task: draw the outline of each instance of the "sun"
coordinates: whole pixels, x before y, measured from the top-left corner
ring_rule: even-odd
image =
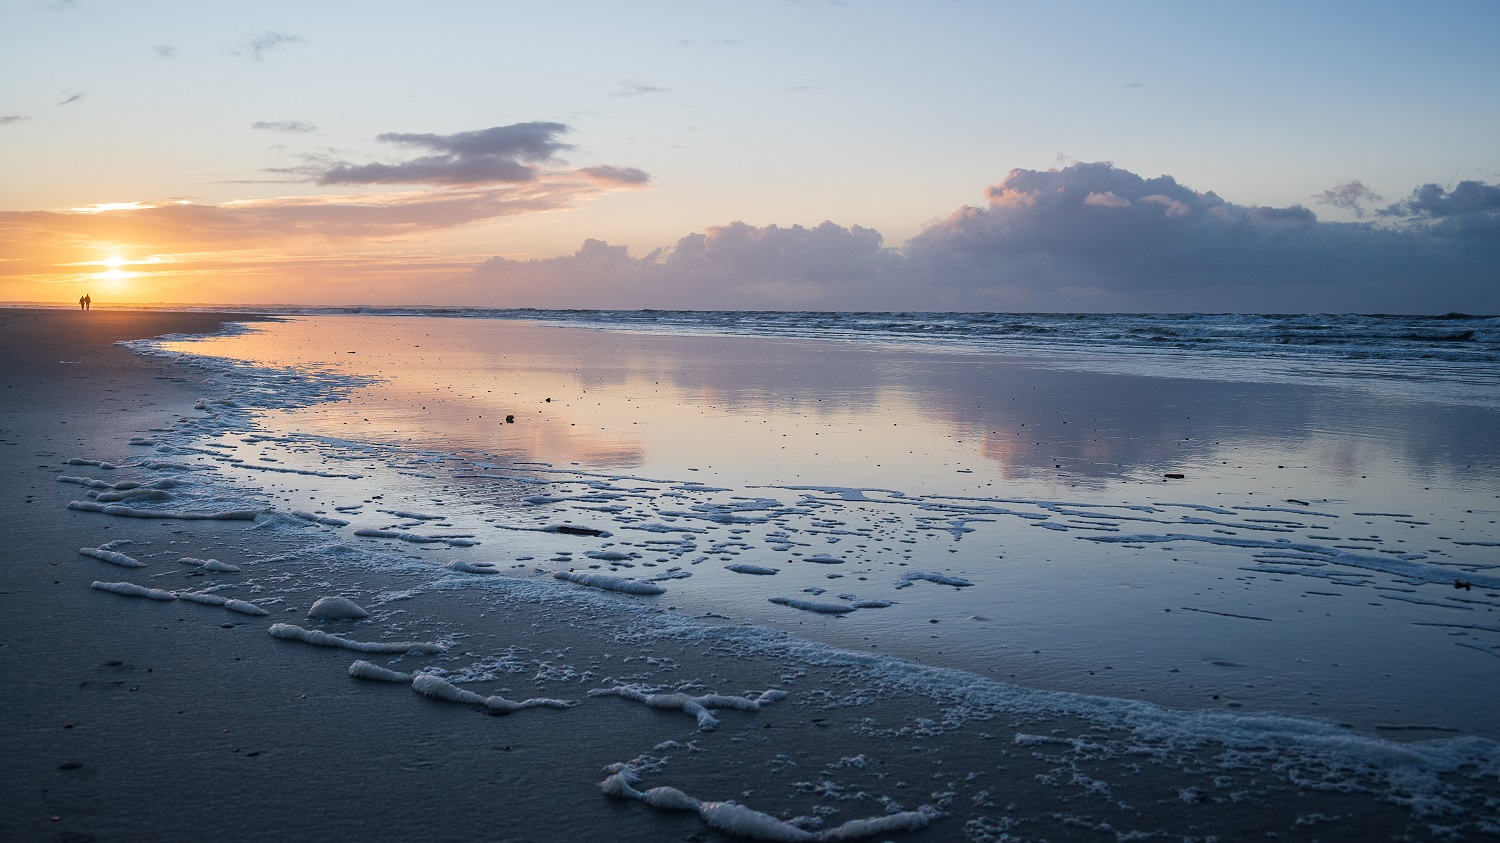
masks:
[[[94,276],[98,282],[107,283],[111,289],[116,289],[125,281],[135,276],[137,273],[126,271],[120,268],[130,263],[119,255],[113,255],[98,263],[108,268]]]

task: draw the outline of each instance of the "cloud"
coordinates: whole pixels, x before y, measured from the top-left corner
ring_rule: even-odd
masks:
[[[251,124],[251,129],[291,133],[312,133],[318,130],[317,126],[304,121],[290,120],[282,121],[258,121]]]
[[[531,165],[556,160],[556,153],[573,147],[556,139],[570,130],[567,125],[551,122],[526,122],[446,135],[402,133],[387,133],[376,136],[379,141],[430,150],[432,154],[395,164],[372,163],[359,165],[340,163],[325,169],[317,178],[317,183],[326,185],[399,184],[478,185],[526,183],[537,179],[537,168]]]
[[[299,36],[272,31],[267,32],[247,34],[241,38],[239,48],[231,51],[235,55],[244,55],[255,61],[263,61],[265,54],[271,51],[280,49],[287,46],[305,43],[305,39]]]
[[[1467,223],[1460,235],[1457,226],[1322,222],[1306,207],[1248,207],[1185,187],[1169,176],[1147,179],[1108,163],[1081,163],[1049,171],[1017,170],[986,191],[988,207],[965,207],[921,232],[905,248],[909,271],[935,285],[971,291],[974,297],[1059,309],[1079,306],[1198,310],[1414,310],[1500,307],[1500,240],[1487,242],[1472,229],[1481,218],[1494,222],[1492,187],[1471,183],[1449,193],[1422,188],[1398,208],[1425,219],[1462,209]]]
[[[1378,211],[1379,216],[1401,218],[1408,228],[1420,229],[1428,235],[1450,241],[1459,246],[1476,241],[1487,243],[1500,251],[1500,186],[1466,179],[1450,190],[1433,183],[1420,186],[1406,199]]]
[[[93,260],[106,248],[136,244],[152,253],[176,253],[203,278],[218,278],[234,264],[254,268],[257,294],[323,301],[349,294],[372,303],[463,304],[512,307],[865,310],[1268,312],[1500,312],[1500,186],[1468,180],[1453,186],[1423,185],[1363,222],[1324,222],[1306,207],[1240,205],[1167,176],[1145,177],[1107,163],[1074,163],[1046,171],[1018,169],[984,190],[984,203],[959,208],[896,248],[871,228],[826,222],[810,227],[732,223],[706,228],[639,256],[602,239],[589,239],[573,254],[530,260],[499,257],[466,266],[416,245],[427,235],[510,216],[567,208],[608,191],[639,188],[651,178],[639,169],[606,165],[551,172],[532,166],[560,152],[561,124],[518,124],[452,135],[389,134],[380,139],[420,150],[415,160],[385,165],[413,181],[418,170],[440,187],[403,192],[296,197],[205,205],[177,202],[57,212],[0,212],[0,254],[21,256],[0,264],[0,275],[15,278],[73,278],[57,267]],[[460,177],[482,170],[490,180],[509,165],[526,171],[521,181],[464,183]],[[355,166],[309,160],[324,172]],[[338,286],[378,276],[380,286]],[[1361,201],[1371,201],[1353,187],[1345,192]]]
[[[643,185],[650,182],[651,176],[639,168],[608,165],[599,165],[577,169],[577,173],[599,182],[604,183],[624,185]]]
[[[669,248],[655,250],[637,259],[624,247],[589,238],[574,255],[534,260],[493,258],[476,267],[465,291],[469,301],[513,307],[662,308],[816,309],[847,308],[854,299],[878,308],[886,283],[899,283],[900,257],[883,245],[881,234],[871,229],[825,222],[815,227],[754,226],[736,222],[684,236]]]
[[[64,99],[56,104],[60,106],[67,105],[79,101],[86,95],[85,92],[75,92],[66,94]]]
[[[619,186],[564,174],[517,186],[457,188],[355,196],[288,197],[210,205],[187,202],[131,203],[61,211],[0,212],[0,254],[14,257],[0,263],[0,279],[42,284],[75,280],[87,273],[77,267],[99,260],[102,252],[162,256],[161,262],[145,271],[157,278],[176,276],[177,282],[199,284],[197,295],[225,295],[211,291],[218,280],[240,275],[256,277],[256,297],[278,289],[277,298],[256,300],[305,301],[358,278],[379,275],[387,285],[409,284],[389,294],[394,301],[431,301],[435,291],[431,275],[437,271],[467,277],[473,261],[457,266],[425,247],[424,241],[449,231],[495,219],[569,208]],[[312,272],[319,261],[333,260],[341,279]]]
[[[1108,163],[1076,163],[1053,171],[1017,170],[985,191],[986,205],[960,208],[897,249],[886,247],[879,232],[857,226],[716,226],[640,257],[600,240],[589,240],[573,255],[531,261],[495,258],[477,267],[464,299],[497,306],[563,307],[1053,311],[1500,312],[1500,187],[1466,182],[1450,191],[1429,184],[1387,211],[1406,218],[1376,223],[1326,223],[1302,205],[1281,207],[1236,205],[1211,192],[1193,190],[1169,176],[1146,178]]]
[[[29,116],[13,113],[8,114],[0,114],[0,125],[5,125],[30,119]]]
[[[1381,201],[1381,196],[1357,180],[1349,180],[1313,196],[1318,203],[1352,211],[1361,218],[1365,215],[1364,204]]]
[[[179,54],[175,47],[168,45],[156,45],[152,49],[158,57],[166,59],[174,58]]]
[[[1478,181],[1465,180],[1449,191],[1434,183],[1423,185],[1414,190],[1410,197],[1379,212],[1384,215],[1399,215],[1417,218],[1437,219],[1476,215],[1493,215],[1500,212],[1500,186],[1486,184]]]
[[[1083,204],[1104,207],[1119,208],[1131,206],[1132,202],[1109,191],[1101,193],[1092,191],[1085,199]],[[1144,197],[1143,201],[1150,201],[1159,197]]]
[[[632,83],[626,83],[619,89],[610,94],[611,97],[622,97],[658,93],[667,93],[670,89],[648,85]]]

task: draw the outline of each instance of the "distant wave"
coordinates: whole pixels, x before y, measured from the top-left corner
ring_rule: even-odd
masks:
[[[200,308],[279,315],[363,315],[525,320],[557,325],[665,334],[763,336],[871,343],[948,352],[1010,353],[1038,359],[1052,365],[1099,367],[1102,359],[1108,370],[1166,375],[1194,362],[1215,361],[1217,373],[1194,372],[1194,376],[1269,378],[1294,381],[1425,384],[1424,397],[1500,406],[1500,316],[1444,315],[1236,314],[1051,314],[1009,313],[570,310],[355,306],[327,307]]]

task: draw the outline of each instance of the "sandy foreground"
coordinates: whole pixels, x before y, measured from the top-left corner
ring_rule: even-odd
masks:
[[[1135,831],[1170,839],[1424,839],[1473,817],[1423,818],[1379,794],[1315,789],[1261,763],[1223,764],[1214,744],[1137,753],[1115,751],[1137,739],[1118,726],[1045,715],[985,712],[896,683],[879,683],[859,660],[747,656],[710,629],[690,639],[622,639],[608,609],[577,616],[527,592],[512,599],[458,592],[423,594],[411,611],[439,613],[478,633],[462,645],[484,653],[508,646],[537,673],[464,686],[481,694],[579,700],[571,709],[536,708],[493,717],[481,706],[431,699],[398,684],[351,679],[346,669],[360,654],[275,638],[266,632],[276,622],[318,626],[305,617],[310,599],[275,604],[270,617],[239,616],[216,607],[124,597],[89,588],[94,580],[128,581],[166,590],[200,587],[189,570],[154,561],[147,569],[116,568],[79,554],[79,549],[130,538],[132,554],[174,547],[273,577],[281,544],[249,523],[127,519],[66,509],[84,490],[55,476],[101,473],[65,463],[70,458],[124,461],[132,438],[193,412],[198,376],[176,364],[137,356],[111,343],[175,332],[204,333],[244,316],[195,313],[0,309],[0,464],[9,478],[0,507],[7,542],[0,554],[0,666],[10,680],[1,696],[0,839],[11,840],[697,840],[736,840],[692,810],[668,810],[600,792],[609,765],[636,760],[641,789],[670,785],[700,800],[732,800],[775,817],[822,817],[825,831],[849,820],[924,809],[932,816],[924,828],[877,834],[888,840],[1113,840]],[[789,696],[758,711],[719,710],[719,728],[704,731],[685,713],[586,692],[629,681],[728,696],[777,689]],[[327,581],[326,593],[404,586],[362,570],[356,582]],[[765,825],[769,839],[797,839],[789,826]],[[554,661],[586,670],[549,672]]]

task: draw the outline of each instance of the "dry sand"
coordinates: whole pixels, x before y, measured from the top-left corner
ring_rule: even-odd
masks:
[[[778,816],[838,807],[829,824],[884,813],[888,806],[940,805],[947,813],[924,830],[881,835],[891,840],[1111,839],[1131,829],[1242,840],[1274,831],[1282,839],[1364,839],[1430,831],[1403,808],[1359,794],[1307,793],[1256,770],[1237,773],[1107,758],[1016,744],[1017,733],[1121,738],[1085,723],[1002,716],[942,728],[954,708],[921,694],[875,690],[857,669],[745,657],[713,639],[640,645],[615,640],[610,617],[565,618],[553,606],[512,601],[500,612],[471,593],[429,593],[417,608],[479,632],[463,645],[487,653],[513,643],[536,657],[566,649],[569,663],[599,669],[593,678],[510,680],[509,697],[544,696],[585,700],[577,709],[531,709],[500,718],[345,673],[355,654],[275,639],[265,631],[278,620],[305,623],[306,604],[289,604],[268,618],[244,617],[185,603],[130,599],[89,589],[93,579],[124,579],[170,589],[186,587],[185,572],[111,569],[77,551],[124,537],[155,551],[167,540],[190,541],[186,553],[249,566],[283,550],[244,523],[139,521],[68,510],[80,487],[54,481],[68,458],[123,459],[128,439],[190,412],[197,395],[192,375],[170,363],[138,357],[110,343],[172,332],[209,332],[230,316],[195,313],[0,309],[6,367],[0,377],[0,461],[6,543],[0,554],[0,666],[8,680],[0,705],[5,754],[0,776],[0,840],[140,840],[729,840],[690,813],[670,812],[600,794],[604,766],[646,754],[670,760],[642,786],[671,785],[702,799],[735,799]],[[693,681],[707,692],[783,688],[792,696],[759,712],[723,712],[718,730],[699,732],[690,718],[616,698],[584,698],[605,676],[644,671],[648,655],[657,681]],[[1235,791],[1257,794],[1251,805],[1230,797]]]

